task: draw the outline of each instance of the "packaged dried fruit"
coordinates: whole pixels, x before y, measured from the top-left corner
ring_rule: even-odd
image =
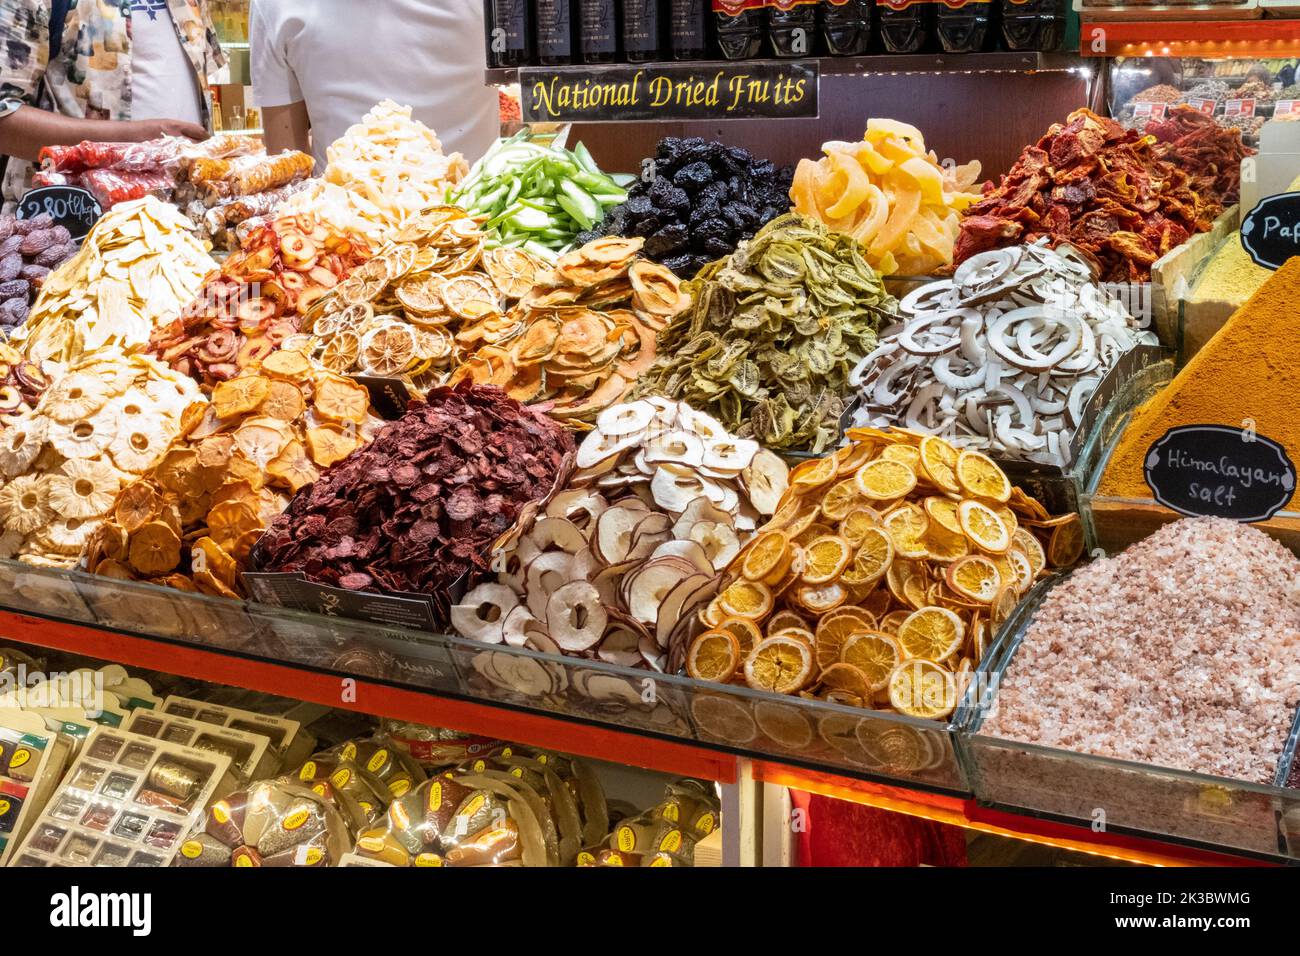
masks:
[[[345,820],[329,800],[301,784],[276,780],[257,783],[247,790],[235,793],[213,803],[198,826],[181,844],[175,865],[185,867],[324,867],[336,865],[349,848],[350,839]]]
[[[300,488],[317,481],[326,469],[370,440],[381,422],[370,411],[368,391],[351,380],[314,367],[304,354],[282,349],[236,378],[216,385],[210,403],[200,402],[186,407],[177,438],[145,476],[124,487],[112,505],[112,516],[86,541],[87,568],[94,573],[235,599],[245,593],[240,576],[254,543]]]
[[[806,461],[794,470],[774,516],[730,564],[719,594],[699,614],[694,633],[677,631],[670,649],[670,667],[686,665],[697,678],[739,683],[772,693],[809,695],[851,706],[887,709],[919,718],[943,719],[952,714],[999,628],[1021,598],[1048,569],[1072,566],[1084,550],[1078,515],[1054,517],[1012,483],[991,459],[977,452],[959,451],[942,439],[902,429],[857,428],[848,430],[849,444],[827,457]]]
[[[897,304],[866,259],[866,249],[852,238],[796,213],[771,221],[731,256],[710,265],[685,287],[694,300],[690,308],[671,320],[658,337],[658,360],[638,381],[634,396],[664,395],[710,413],[737,437],[756,440],[770,449],[821,452],[837,443],[851,369],[876,346],[878,330],[892,322]]]
[[[12,418],[0,430],[0,555],[44,566],[68,568],[76,564],[87,541],[110,511],[120,489],[155,464],[181,426],[182,412],[202,399],[195,384],[149,358],[110,348],[87,354],[54,381],[29,413]]]
[[[435,619],[445,622],[454,588],[467,572],[487,570],[489,545],[513,525],[526,505],[545,501],[569,474],[574,440],[560,425],[506,397],[498,388],[465,385],[432,390],[425,401],[412,401],[401,419],[385,426],[370,444],[315,479],[311,487],[297,494],[254,549],[253,562],[259,571],[303,573],[311,581],[350,590],[424,594],[434,601]]]
[[[463,636],[476,640],[569,655],[592,655],[609,663],[663,670],[673,633],[690,619],[694,606],[716,594],[718,574],[729,565],[785,491],[788,469],[779,457],[750,440],[735,439],[714,419],[681,403],[652,398],[606,409],[578,450],[574,475],[544,508],[531,509],[494,548],[496,567],[504,568],[495,581],[475,586],[451,612],[452,623]]]

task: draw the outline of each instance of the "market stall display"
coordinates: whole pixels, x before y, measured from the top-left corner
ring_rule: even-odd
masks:
[[[66,227],[57,224],[47,214],[28,220],[6,216],[0,217],[0,331],[10,331],[25,322],[46,277],[56,268],[76,254],[77,246]]]
[[[922,133],[915,127],[889,119],[869,119],[863,140],[854,143],[830,142],[823,144],[824,159],[799,161],[790,195],[795,211],[821,221],[833,230],[850,235],[867,249],[866,260],[883,275],[925,276],[951,265],[962,212],[981,197],[970,189],[977,183],[982,168],[978,162],[948,167],[940,164],[932,151],[927,151]]]
[[[751,238],[760,227],[788,210],[791,171],[754,156],[745,149],[699,138],[668,137],[660,141],[642,176],[629,187],[626,201],[609,210],[594,230],[583,232],[577,239],[581,244],[602,236],[640,237],[645,239],[645,255],[685,279],[692,279],[709,262],[732,253],[740,242]]]
[[[307,212],[343,232],[356,232],[375,248],[384,244],[392,233],[418,218],[427,208],[444,203],[447,190],[463,179],[469,167],[460,153],[445,154],[435,132],[413,118],[411,108],[386,100],[376,106],[327,149],[328,164],[321,179],[288,199],[279,213]]]
[[[202,399],[195,384],[145,356],[129,355],[113,347],[86,354],[53,381],[30,413],[10,419],[0,431],[0,556],[45,566],[70,568],[77,564],[85,542],[109,513],[120,489],[150,469],[179,430],[183,410]]]
[[[217,383],[230,380],[261,361],[301,329],[304,314],[370,256],[369,248],[354,234],[341,232],[308,214],[283,215],[249,233],[240,252],[228,258],[217,273],[209,276],[197,298],[183,310],[153,329],[148,340],[148,352],[210,391]]]
[[[5,425],[21,420],[31,412],[48,386],[50,379],[37,364],[26,360],[21,353],[6,342],[0,342],[0,371],[3,375],[0,379],[0,424]]]
[[[489,235],[489,247],[519,247],[546,260],[566,251],[578,240],[579,234],[596,226],[611,209],[628,198],[623,186],[600,170],[581,143],[573,151],[534,141],[528,129],[514,136],[497,142],[472,168],[468,176],[447,194],[447,201],[466,209],[470,214],[485,217],[484,228]]]
[[[333,372],[409,378],[419,389],[441,384],[479,341],[461,342],[460,333],[492,323],[505,323],[506,312],[550,266],[521,250],[485,250],[485,237],[477,221],[456,206],[441,206],[430,210],[402,230],[395,241],[379,251],[370,264],[320,300],[303,326],[316,360]]]
[[[848,381],[861,392],[851,423],[858,426],[902,426],[942,437],[956,448],[971,448],[994,456],[1060,466],[1069,465],[1071,442],[1091,396],[1120,357],[1139,344],[1157,344],[1154,333],[1143,331],[1121,302],[1109,299],[1099,286],[1093,265],[1064,244],[1052,250],[1046,239],[978,254],[959,265],[952,278],[917,287],[900,302],[901,323],[883,331],[879,346],[855,368]]]
[[[86,540],[85,561],[92,573],[226,597],[239,598],[244,592],[240,576],[254,543],[289,502],[289,496],[313,482],[327,469],[371,438],[379,422],[370,412],[368,391],[351,380],[313,367],[303,353],[283,349],[213,389],[211,404],[197,403],[185,409],[179,433],[154,467],[128,485],[110,502],[112,518]]]
[[[1051,518],[1044,507],[1015,487],[992,460],[975,451],[959,451],[942,439],[904,430],[850,429],[848,445],[825,457],[805,462],[790,473],[789,486],[773,517],[731,563],[720,593],[700,615],[704,631],[674,645],[670,660],[684,662],[689,674],[702,680],[739,683],[776,694],[808,694],[850,706],[888,708],[914,717],[942,719],[951,715],[997,632],[1019,600],[1049,569],[1072,566],[1083,552],[1083,535],[1077,514]]]
[[[1102,281],[1145,281],[1154,262],[1198,232],[1205,232],[1230,198],[1214,169],[1226,173],[1245,156],[1239,140],[1212,139],[1201,144],[1205,147],[1191,173],[1172,158],[1178,154],[1178,140],[1163,145],[1083,108],[1072,113],[1065,124],[1056,124],[1033,146],[1027,147],[998,186],[987,185],[983,199],[966,208],[953,258],[959,264],[979,252],[1047,237],[1054,243],[1067,242],[1096,261]]]
[[[452,589],[466,572],[488,569],[488,546],[514,523],[524,506],[545,501],[564,480],[571,465],[573,441],[568,432],[554,422],[506,397],[498,388],[465,385],[432,390],[424,401],[413,401],[402,418],[383,427],[370,444],[351,455],[334,432],[307,436],[307,449],[337,465],[320,474],[300,448],[298,452],[306,467],[294,489],[302,488],[254,547],[253,563],[260,571],[304,573],[310,580],[353,591],[417,593],[431,597],[438,616],[443,621],[454,599]],[[353,407],[364,409],[363,388]]]
[[[700,602],[714,596],[717,575],[731,563],[762,520],[771,515],[786,486],[788,470],[780,458],[749,440],[735,439],[713,418],[679,402],[651,398],[606,409],[577,450],[575,473],[543,509],[521,521],[495,548],[498,577],[471,589],[451,611],[451,622],[463,636],[486,643],[597,658],[610,663],[664,670],[671,636]]]
[[[867,250],[853,239],[797,214],[787,214],[769,223],[731,255],[706,267],[686,288],[693,298],[692,307],[672,320],[658,337],[659,358],[639,381],[636,395],[664,394],[715,416],[728,431],[776,450],[823,451],[837,443],[850,371],[876,346],[878,331],[892,322],[897,304],[865,257]]]
[[[1300,426],[1291,410],[1291,397],[1300,387],[1300,366],[1289,359],[1296,347],[1296,339],[1289,331],[1300,286],[1300,259],[1293,259],[1275,272],[1173,379],[1171,383],[1135,411],[1117,443],[1099,482],[1099,494],[1125,499],[1151,500],[1152,495],[1144,469],[1152,446],[1174,427],[1220,423],[1234,429],[1247,428],[1292,450],[1300,447]],[[1286,511],[1296,510],[1296,489],[1291,487]]]
[[[1195,518],[1176,521],[1118,555],[1092,562],[1052,589],[1038,609],[999,685],[997,704],[980,731],[988,735],[1259,783],[1272,782],[1300,696],[1300,614],[1293,591],[1300,560],[1260,531],[1227,519]]]
[[[488,311],[456,336],[457,347],[465,351],[448,382],[454,385],[462,381],[501,386],[510,397],[533,405],[574,428],[587,428],[603,410],[623,400],[656,359],[656,336],[690,305],[690,296],[669,269],[642,258],[643,239],[600,238],[562,255],[551,269],[535,274],[533,287],[506,313]],[[515,255],[517,250],[487,250],[488,262]]]

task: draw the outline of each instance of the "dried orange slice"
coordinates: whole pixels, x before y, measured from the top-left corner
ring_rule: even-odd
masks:
[[[928,517],[935,523],[951,534],[956,535],[963,535],[958,512],[959,501],[951,498],[935,496],[930,496],[924,500],[923,505]]]
[[[687,653],[686,666],[688,675],[698,680],[726,683],[734,676],[741,660],[739,644],[735,636],[728,631],[719,629],[705,632],[694,639]]]
[[[951,610],[935,606],[925,606],[909,615],[899,626],[897,637],[900,646],[907,657],[942,662],[950,658],[961,649],[965,628],[961,619]]]
[[[780,568],[782,563],[789,560],[789,539],[781,531],[769,531],[759,535],[747,548],[741,567],[741,575],[750,581],[761,581]]]
[[[928,436],[921,441],[919,448],[920,467],[925,476],[940,490],[950,493],[959,493],[960,489],[955,470],[958,462],[959,454],[953,446],[944,440],[935,436]]]
[[[874,628],[874,621],[868,624],[853,616],[844,615],[839,612],[849,609],[841,608],[826,615],[819,621],[814,639],[818,667],[820,671],[842,659],[843,646],[850,636],[866,632]]]
[[[945,574],[945,581],[954,592],[976,602],[990,604],[996,596],[1003,583],[1003,578],[997,565],[987,557],[980,555],[970,555],[953,562],[948,568]]]
[[[272,382],[267,395],[258,409],[261,414],[287,422],[295,422],[305,410],[306,404],[302,390],[292,382],[278,379]]]
[[[1047,563],[1047,557],[1042,545],[1034,534],[1025,528],[1017,528],[1012,537],[1012,545],[1024,553],[1029,561],[1032,573],[1035,578],[1045,570]]]
[[[773,605],[773,596],[770,590],[762,583],[745,580],[740,580],[729,586],[719,597],[719,608],[725,616],[731,616],[754,620],[761,619],[771,612]]]
[[[822,513],[825,517],[833,521],[839,521],[847,517],[861,502],[856,483],[851,477],[840,481],[830,487],[823,497],[821,505]]]
[[[1014,546],[998,559],[1005,561],[1009,569],[1008,575],[1018,594],[1024,595],[1032,585],[1035,577],[1030,560],[1023,551]]]
[[[807,631],[808,625],[804,618],[795,612],[788,609],[784,609],[775,613],[767,623],[767,636],[773,636],[787,629],[794,628]]]
[[[951,534],[945,529],[933,523],[925,536],[924,543],[931,559],[943,563],[951,562],[970,554],[970,545],[966,537],[960,534]]]
[[[881,526],[881,519],[877,512],[870,508],[857,508],[852,511],[841,521],[838,529],[840,536],[845,538],[854,548],[860,547],[868,533],[868,529]]]
[[[874,527],[865,532],[859,546],[852,565],[843,576],[844,583],[854,587],[862,587],[877,581],[887,572],[894,562],[895,550],[892,537],[884,528]]]
[[[912,612],[907,610],[897,610],[888,613],[880,619],[879,628],[880,631],[887,634],[896,635],[903,622],[909,617]]]
[[[877,446],[871,442],[859,442],[837,449],[834,456],[837,461],[837,477],[852,477],[859,468],[874,456]]]
[[[1010,499],[1012,485],[1007,476],[991,458],[979,452],[965,450],[958,455],[955,471],[957,481],[966,494],[1004,504]]]
[[[1006,586],[998,594],[993,601],[990,611],[990,625],[995,630],[999,630],[1010,617],[1018,603],[1018,597],[1012,587]]]
[[[797,589],[796,600],[812,612],[823,613],[838,607],[848,600],[848,590],[837,582],[820,585],[807,585]]]
[[[920,463],[920,452],[916,446],[902,444],[892,444],[881,450],[880,458],[887,460],[897,461],[907,466],[915,473]]]
[[[853,550],[845,540],[835,535],[823,535],[809,542],[804,553],[804,568],[800,577],[805,583],[817,585],[829,583],[837,579],[847,566],[853,555]]]
[[[788,488],[795,494],[800,495],[808,494],[824,486],[836,477],[837,467],[833,458],[827,457],[802,463],[790,472]]]
[[[766,638],[757,645],[744,664],[744,674],[746,682],[751,688],[782,694],[791,694],[803,689],[812,681],[814,664],[812,648],[803,641],[785,635]]]
[[[863,466],[854,476],[860,493],[871,500],[886,501],[898,499],[909,493],[916,485],[916,476],[914,471],[904,463],[887,459],[877,459]]]
[[[843,662],[836,662],[823,669],[819,677],[819,681],[825,689],[845,692],[862,701],[867,699],[874,693],[869,677],[855,665]]]
[[[1053,528],[1047,549],[1047,559],[1051,565],[1058,568],[1071,566],[1079,560],[1084,550],[1084,538],[1082,526],[1077,514],[1068,516],[1070,520],[1060,524]]]
[[[909,659],[899,664],[890,676],[888,682],[889,701],[892,707],[900,713],[915,717],[935,720],[947,717],[955,710],[957,702],[956,683],[954,675],[935,662],[925,659]]]
[[[312,461],[322,468],[326,468],[346,458],[362,444],[354,429],[346,429],[332,422],[307,430],[306,439],[308,453]]]
[[[925,543],[925,537],[929,527],[929,519],[922,507],[914,503],[907,502],[890,511],[882,519],[885,529],[893,542],[895,552],[901,557],[914,560],[926,559],[930,556]]]
[[[758,728],[748,706],[734,697],[707,693],[695,693],[691,703],[691,715],[701,730],[715,739],[738,745],[748,744],[758,736]]]
[[[814,729],[808,717],[800,710],[790,705],[764,700],[754,704],[754,717],[760,731],[776,745],[786,750],[801,751],[813,742]]]
[[[980,501],[966,500],[959,505],[959,518],[963,532],[974,544],[982,550],[992,554],[1002,554],[1011,546],[1011,535],[1001,518],[992,508]]]
[[[742,662],[763,637],[763,633],[753,621],[744,618],[728,617],[721,622],[718,629],[728,631],[737,641],[739,648],[739,657]]]
[[[266,397],[270,389],[270,380],[259,375],[249,375],[218,383],[213,390],[211,398],[213,411],[220,418],[227,418],[252,411],[258,407]]]
[[[859,669],[867,677],[870,694],[885,689],[890,675],[904,656],[898,640],[889,634],[879,631],[869,631],[853,635],[847,639],[842,650],[841,660]]]

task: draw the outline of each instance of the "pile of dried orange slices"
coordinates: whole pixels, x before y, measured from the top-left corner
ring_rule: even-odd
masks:
[[[559,257],[553,271],[545,272],[517,306],[503,315],[487,315],[456,338],[471,353],[452,377],[451,384],[467,378],[478,384],[497,384],[519,402],[541,405],[548,414],[578,428],[588,428],[602,411],[623,401],[640,375],[649,369],[656,357],[656,334],[691,303],[690,296],[670,270],[639,255],[644,239],[601,238]]]
[[[1000,625],[1035,581],[1050,570],[1075,564],[1084,547],[1078,515],[1051,518],[1041,504],[1013,486],[994,461],[977,452],[958,451],[942,439],[905,430],[850,429],[849,444],[827,457],[803,463],[791,472],[788,490],[774,516],[732,562],[724,588],[700,616],[707,630],[674,649],[690,676],[709,681],[743,683],[752,688],[935,719],[950,716]]]
[[[301,351],[280,350],[240,376],[215,386],[209,403],[190,404],[182,417],[179,435],[147,474],[123,488],[112,502],[110,516],[87,540],[86,551],[88,571],[106,576],[154,583],[213,596],[238,597],[243,593],[239,576],[254,542],[288,504],[289,496],[318,478],[321,472],[370,440],[381,423],[371,414],[367,390],[349,379],[315,368]]]
[[[312,350],[315,360],[335,373],[407,378],[423,391],[441,382],[461,358],[456,336],[464,328],[487,319],[500,319],[512,303],[527,293],[549,265],[518,249],[485,250],[479,222],[455,206],[430,209],[418,220],[403,227],[377,257],[356,270],[311,312],[301,337],[288,345]]]

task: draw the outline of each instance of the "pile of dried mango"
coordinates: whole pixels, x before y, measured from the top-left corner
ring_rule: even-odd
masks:
[[[501,386],[512,397],[578,427],[592,424],[601,411],[623,401],[656,357],[656,335],[689,306],[690,298],[679,279],[667,268],[639,256],[644,239],[600,238],[562,256],[509,313],[489,315],[457,335],[457,343],[473,351],[451,377],[451,384],[464,380]]]
[[[855,143],[834,141],[823,144],[824,159],[802,159],[797,167],[790,195],[795,211],[825,223],[834,231],[849,234],[867,249],[866,258],[882,275],[930,275],[937,269],[951,264],[963,210],[980,199],[980,193],[969,191],[979,178],[982,166],[976,161],[950,168],[940,164],[932,150],[927,152],[922,134],[914,126],[888,119],[870,119],[863,140]]]
[[[171,320],[193,301],[207,275],[217,268],[204,246],[192,234],[193,225],[172,206],[151,197],[118,205],[99,220],[77,254],[48,276],[25,324],[13,330],[11,341],[31,362],[67,363],[107,345],[131,349],[147,344],[156,326]]]
[[[0,558],[18,557],[28,563],[65,568],[74,566],[88,537],[109,511],[120,488],[154,464],[178,430],[183,410],[202,398],[195,383],[143,355],[128,355],[114,347],[87,354],[53,382],[30,413],[17,417],[0,430]]]
[[[864,248],[851,238],[795,213],[773,220],[729,257],[711,264],[685,287],[693,296],[692,306],[668,324],[658,339],[659,358],[638,383],[639,395],[662,394],[713,414],[730,433],[759,441],[770,449],[820,452],[837,444],[849,373],[876,345],[878,331],[895,320],[896,303],[866,259]]]
[[[101,575],[153,583],[214,596],[239,597],[243,592],[239,574],[255,541],[288,504],[289,496],[368,441],[381,423],[371,414],[367,390],[348,379],[319,369],[301,352],[281,349],[235,379],[216,385],[210,404],[199,403],[186,407],[178,436],[153,468],[123,489],[112,503],[111,516],[91,535],[86,552],[88,570]]]
[[[337,373],[409,378],[421,391],[442,383],[463,353],[456,333],[476,323],[500,319],[509,305],[530,290],[549,264],[517,249],[484,250],[486,238],[476,220],[455,206],[433,208],[397,233],[396,238],[320,303],[305,322],[306,345],[323,366]]]
[[[791,473],[789,488],[775,514],[732,563],[726,587],[699,616],[708,630],[674,646],[672,660],[700,680],[742,683],[759,690],[816,697],[843,704],[887,710],[922,718],[943,719],[952,713],[997,630],[1032,584],[1052,568],[1069,567],[1081,557],[1084,539],[1077,514],[1051,518],[1041,504],[1014,487],[993,461],[978,452],[958,451],[942,439],[904,430],[850,429],[850,443],[827,457],[803,463]]]
[[[206,284],[200,297],[179,317],[155,330],[149,340],[149,352],[176,369],[198,380],[207,390],[261,361],[299,330],[303,315],[371,255],[362,240],[304,214],[282,216],[248,234],[240,252],[230,257]]]

